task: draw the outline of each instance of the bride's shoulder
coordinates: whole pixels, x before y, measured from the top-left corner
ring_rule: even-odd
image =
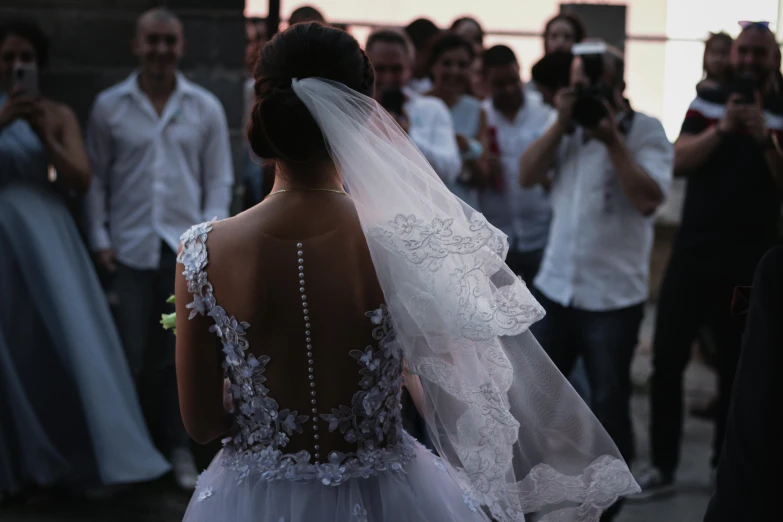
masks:
[[[210,264],[216,258],[220,258],[226,249],[231,249],[236,242],[238,228],[235,222],[236,217],[219,220],[212,220],[194,225],[181,235],[179,251],[180,257],[197,250],[204,257],[209,257]]]

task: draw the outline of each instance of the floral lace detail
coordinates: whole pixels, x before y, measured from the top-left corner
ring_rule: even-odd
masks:
[[[202,502],[212,496],[214,492],[212,487],[210,486],[211,487],[207,487],[200,491],[197,495],[197,500],[198,502]]]
[[[228,315],[216,302],[205,269],[208,263],[206,243],[213,221],[191,227],[181,238],[183,247],[177,261],[185,266],[184,274],[194,301],[187,305],[191,318],[198,314],[211,316],[215,324],[209,328],[221,339],[225,356],[223,364],[231,382],[229,392],[234,399],[236,432],[224,440],[223,465],[238,472],[238,481],[242,482],[251,474],[259,474],[264,480],[319,481],[325,485],[336,486],[351,478],[370,476],[388,470],[399,472],[414,455],[412,438],[403,433],[401,415],[402,354],[394,342],[395,335],[388,311],[384,306],[366,314],[375,326],[373,336],[378,342],[377,350],[370,346],[363,351],[355,350],[349,354],[360,363],[361,389],[353,397],[352,407],[342,406],[322,418],[328,421],[330,432],[339,429],[348,442],[355,443],[359,449],[354,453],[330,452],[328,462],[313,464],[310,453],[306,451],[290,454],[283,451],[293,435],[304,432],[302,425],[310,418],[293,410],[281,409],[276,400],[270,397],[264,373],[271,360],[268,356],[245,355],[248,348],[245,332],[251,325]],[[212,495],[212,488],[204,488],[197,496],[200,501]]]
[[[503,263],[508,248],[506,238],[477,212],[468,221],[434,218],[428,223],[414,215],[399,215],[385,225],[370,228],[367,234],[394,256],[401,257],[410,263],[408,286],[398,293],[400,300],[390,302],[401,331],[420,332],[432,323],[440,329],[433,338],[448,338],[448,347],[434,346],[406,354],[410,371],[454,398],[460,409],[451,432],[452,452],[456,458],[444,463],[463,489],[465,503],[472,510],[482,505],[490,506],[494,517],[505,522],[524,520],[525,514],[563,502],[574,506],[552,511],[544,520],[555,522],[557,513],[573,512],[581,522],[597,522],[601,513],[621,496],[633,493],[638,487],[622,459],[604,456],[592,463],[577,477],[566,476],[543,464],[534,467],[522,481],[508,483],[507,474],[513,459],[513,446],[519,439],[520,423],[509,410],[508,393],[514,379],[514,369],[503,348],[502,337],[522,334],[545,313],[526,287]],[[481,366],[472,379],[468,379],[450,357],[439,355],[464,351]]]
[[[197,479],[195,490],[195,495],[198,502],[202,502],[207,499],[213,495],[214,491],[212,487],[206,484],[206,475],[207,477],[206,471],[201,473]]]
[[[566,476],[543,463],[533,468],[524,480],[518,483],[520,494],[523,504],[519,506],[519,513],[537,511],[548,505],[567,502],[572,503],[580,503],[578,507],[555,511],[542,519],[542,522],[555,522],[568,513],[575,514],[577,520],[585,522],[596,522],[600,519],[602,512],[614,504],[620,496],[636,493],[639,489],[626,464],[621,459],[605,456],[596,460],[578,476]],[[572,517],[562,519],[572,520]]]
[[[455,233],[452,229],[454,220],[434,218],[429,225],[415,216],[399,215],[385,227],[374,227],[369,232],[371,236],[385,244],[414,264],[419,266],[430,283],[435,280],[427,275],[442,271],[446,259],[458,261],[459,265],[446,267],[449,285],[441,290],[456,295],[460,308],[453,311],[458,336],[473,340],[484,340],[500,335],[518,335],[544,315],[544,310],[532,296],[524,283],[516,276],[508,285],[491,289],[489,278],[498,272],[503,265],[508,246],[506,238],[479,213],[474,213],[470,220],[469,229],[462,234]],[[426,306],[427,299],[437,299],[435,295],[420,295],[420,306]]]
[[[366,510],[360,504],[356,504],[353,509],[352,513],[354,522],[368,522],[368,515]]]
[[[343,406],[333,410],[331,414],[322,414],[321,418],[329,422],[329,432],[339,429],[348,443],[359,443],[358,457],[369,459],[375,444],[387,441],[393,444],[403,439],[401,412],[401,399],[403,379],[403,364],[401,351],[395,344],[395,335],[387,308],[383,305],[377,310],[367,314],[376,326],[372,335],[378,342],[377,350],[369,345],[364,352],[357,350],[349,352],[362,368],[359,373],[362,377],[359,391],[354,395],[351,407]]]

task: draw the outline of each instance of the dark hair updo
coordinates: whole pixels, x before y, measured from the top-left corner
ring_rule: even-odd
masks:
[[[372,96],[374,87],[374,73],[367,56],[353,37],[341,30],[312,22],[297,24],[278,34],[265,45],[255,69],[255,92],[256,100],[248,123],[247,134],[251,148],[260,158],[302,163],[322,160],[328,158],[328,152],[320,129],[307,108],[293,91],[292,80],[316,77],[336,81],[367,96]]]

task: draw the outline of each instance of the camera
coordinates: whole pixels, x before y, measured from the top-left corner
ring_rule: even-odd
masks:
[[[600,121],[608,115],[605,105],[606,101],[612,102],[613,90],[601,81],[604,71],[604,55],[607,50],[606,44],[599,42],[588,42],[590,43],[575,44],[572,49],[572,53],[581,59],[585,75],[589,83],[585,85],[578,85],[576,89],[576,99],[573,107],[572,118],[577,124],[585,128],[595,127]]]

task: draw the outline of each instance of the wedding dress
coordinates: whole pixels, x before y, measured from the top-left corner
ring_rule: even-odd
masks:
[[[253,282],[264,324],[253,326],[220,305],[221,288],[208,279],[210,233],[220,234],[221,222],[197,225],[183,235],[180,259],[192,298],[191,315],[208,315],[214,322],[211,330],[220,340],[235,407],[235,427],[224,448],[201,477],[184,519],[188,522],[448,522],[497,520],[519,522],[536,512],[542,521],[597,522],[603,510],[638,487],[610,438],[527,330],[544,312],[521,281],[502,263],[509,247],[505,236],[449,192],[409,139],[375,102],[335,82],[311,78],[293,82],[293,87],[321,127],[331,155],[350,194],[355,216],[333,223],[292,224],[289,229],[262,239],[258,281]],[[424,394],[422,414],[439,455],[431,454],[402,430],[400,401],[404,363],[420,378]]]

